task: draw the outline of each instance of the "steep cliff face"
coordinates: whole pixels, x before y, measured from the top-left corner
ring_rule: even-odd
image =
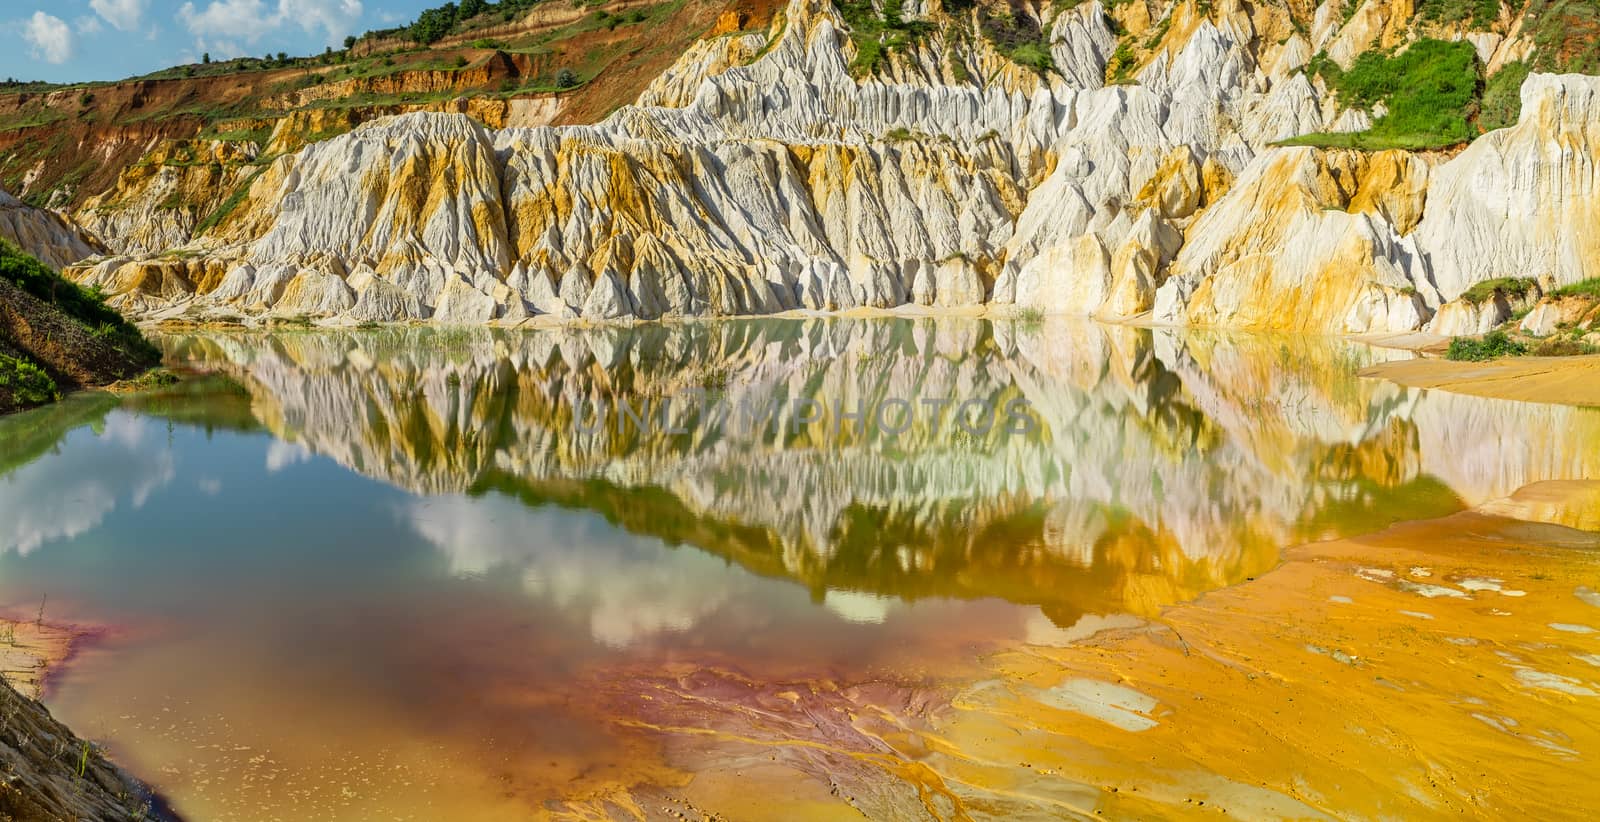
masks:
[[[1514,127],[1486,135],[1438,170],[1429,191],[1430,206],[1417,229],[1418,243],[1428,250],[1431,272],[1443,297],[1454,299],[1474,283],[1495,277],[1522,276],[1565,285],[1600,276],[1600,237],[1593,228],[1600,223],[1600,79],[1573,75],[1531,75],[1522,87],[1522,118]]]
[[[639,102],[592,126],[488,129],[465,116],[409,113],[274,159],[177,254],[116,257],[77,267],[73,274],[145,317],[514,323],[532,318],[609,320],[865,307],[1007,305],[1125,320],[1347,332],[1421,329],[1471,282],[1514,275],[1567,283],[1594,276],[1593,206],[1597,79],[1534,74],[1522,87],[1521,120],[1454,155],[1273,146],[1288,137],[1366,128],[1371,117],[1335,103],[1312,57],[1350,65],[1362,51],[1403,37],[1399,11],[1368,2],[1342,23],[1322,6],[1309,30],[1291,6],[1208,3],[1081,5],[1065,10],[1019,6],[1010,24],[1039,38],[1002,54],[1014,31],[994,35],[988,10],[902,9],[899,17],[850,15],[822,0],[793,0],[768,32],[704,39],[646,89]],[[888,49],[861,31],[900,20],[927,19]],[[1510,40],[1472,41],[1493,59]]]
[[[0,190],[0,238],[11,241],[21,249],[51,267],[59,268],[103,252],[107,250],[90,235],[56,213],[33,207],[22,202],[4,190]]]

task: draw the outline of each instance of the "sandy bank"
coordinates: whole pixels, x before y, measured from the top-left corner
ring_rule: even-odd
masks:
[[[1386,379],[1405,386],[1437,389],[1485,397],[1530,402],[1591,406],[1600,406],[1600,356],[1577,356],[1573,357],[1529,357],[1498,360],[1484,363],[1458,362],[1432,358],[1394,361],[1371,366],[1359,371],[1360,376]]]

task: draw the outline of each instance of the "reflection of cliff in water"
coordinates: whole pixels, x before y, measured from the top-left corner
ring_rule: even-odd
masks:
[[[716,553],[760,573],[796,579],[817,593],[840,588],[909,598],[994,596],[1044,606],[1059,622],[1096,609],[1150,610],[1270,568],[1282,545],[1379,528],[1393,519],[1432,516],[1506,493],[1531,480],[1600,474],[1591,442],[1600,413],[1415,391],[1353,377],[1355,369],[1385,354],[1334,340],[1198,335],[1063,322],[1027,324],[944,318],[932,320],[756,320],[640,327],[527,331],[411,329],[169,337],[170,354],[237,377],[253,394],[255,413],[270,430],[356,470],[420,493],[507,493],[529,504],[591,509],[629,530]],[[872,407],[890,398],[977,400],[995,410],[1023,398],[1042,425],[1022,435],[997,424],[982,435],[920,413],[905,433],[839,431],[831,418],[800,425],[700,424],[685,398],[700,390],[736,409],[814,399],[825,409]],[[593,425],[595,407],[659,407],[666,398],[671,426]]]

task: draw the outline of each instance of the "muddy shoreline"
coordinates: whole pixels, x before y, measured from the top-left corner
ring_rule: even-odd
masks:
[[[111,762],[100,747],[75,735],[71,729],[55,719],[40,700],[52,677],[68,664],[81,645],[99,634],[94,628],[0,615],[0,770],[0,819],[22,822],[70,819],[119,820],[174,820],[178,819],[160,796]]]

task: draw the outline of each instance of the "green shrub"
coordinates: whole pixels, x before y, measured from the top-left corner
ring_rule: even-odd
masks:
[[[24,407],[45,404],[59,399],[59,393],[56,385],[46,372],[33,363],[4,354],[0,354],[0,387],[10,393],[13,403],[18,407]]]
[[[1054,70],[1054,66],[1052,54],[1042,43],[1024,43],[1012,51],[1010,55],[1012,61],[1030,68],[1042,74],[1048,73]]]
[[[1533,355],[1550,357],[1561,356],[1576,356],[1593,354],[1597,352],[1594,346],[1572,337],[1553,336],[1539,342],[1532,351]]]
[[[1380,52],[1363,53],[1342,76],[1337,88],[1342,103],[1369,109],[1381,100],[1389,111],[1374,122],[1371,131],[1379,135],[1428,134],[1460,140],[1469,140],[1473,133],[1466,120],[1476,94],[1479,74],[1475,50],[1469,42],[1425,39],[1418,41],[1397,56],[1387,56]]]
[[[1509,338],[1505,332],[1498,330],[1489,333],[1480,340],[1462,337],[1453,339],[1450,344],[1446,356],[1448,360],[1480,362],[1507,356],[1519,356],[1527,353],[1526,346]]]
[[[1133,81],[1133,72],[1137,59],[1133,43],[1127,39],[1119,44],[1107,62],[1107,81],[1112,84],[1124,84]]]
[[[982,33],[999,51],[1005,54],[1015,63],[1032,69],[1041,74],[1049,74],[1055,69],[1049,41],[1049,35],[1033,17],[1019,10],[1014,10],[1011,14],[991,15],[988,10],[982,10],[979,17],[979,26]]]
[[[856,50],[856,56],[851,65],[852,72],[857,76],[870,76],[875,72],[887,53],[909,48],[931,31],[934,26],[924,21],[907,21],[903,19],[903,8],[901,0],[884,0],[882,12],[877,11],[870,0],[835,0],[834,4],[849,29],[849,35]]]
[[[1415,6],[1417,15],[1430,22],[1448,25],[1467,21],[1470,29],[1480,29],[1495,21],[1500,9],[1500,0],[1418,0]],[[1348,4],[1352,9],[1360,4],[1356,1]]]

